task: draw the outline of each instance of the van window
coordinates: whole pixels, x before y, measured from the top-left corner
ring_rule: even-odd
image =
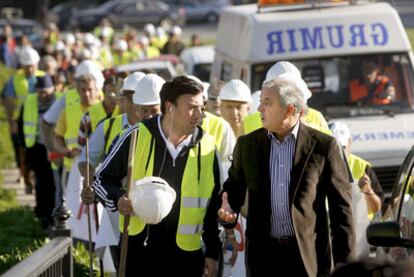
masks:
[[[211,63],[207,63],[205,64],[198,64],[194,65],[193,71],[193,75],[197,76],[200,80],[205,82],[209,82],[211,67]]]
[[[300,70],[305,81],[313,94],[308,101],[309,106],[318,109],[329,119],[343,117],[363,116],[385,114],[395,114],[413,112],[414,108],[414,73],[408,55],[403,53],[347,56],[301,60],[292,61]],[[252,82],[252,91],[260,89],[267,71],[275,62],[270,63],[253,65],[251,78]],[[395,97],[390,97],[387,93],[390,86],[394,88]],[[375,78],[369,83],[369,78]]]

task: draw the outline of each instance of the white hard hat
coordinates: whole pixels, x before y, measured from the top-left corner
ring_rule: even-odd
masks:
[[[64,33],[63,39],[66,43],[67,45],[71,45],[75,43],[76,41],[76,40],[75,36],[71,33],[66,33],[65,35]]]
[[[171,28],[171,33],[175,35],[181,35],[182,31],[182,29],[178,26],[173,26],[172,30]]]
[[[153,24],[149,23],[145,25],[143,29],[144,31],[145,32],[149,34],[151,36],[153,36],[155,33],[155,28]]]
[[[249,106],[250,106],[250,112],[251,114],[257,111],[260,104],[260,100],[261,90],[256,90],[252,95],[252,101]]]
[[[116,50],[125,51],[128,49],[128,45],[126,41],[122,39],[119,40],[118,40],[114,43],[114,47]]]
[[[105,27],[102,27],[101,32],[102,33],[100,33],[102,37],[108,37],[112,34],[112,30],[111,27],[107,26],[103,26]]]
[[[176,192],[166,181],[158,177],[149,176],[135,182],[129,193],[129,197],[131,200],[133,209],[136,215],[146,224],[157,224],[160,222],[169,214],[176,199]]]
[[[203,84],[203,97],[206,99],[208,99],[208,90],[210,86],[211,85],[207,82],[202,82]]]
[[[61,52],[59,51],[64,51],[65,49],[65,43],[63,41],[59,40],[60,41],[57,41],[55,46],[55,50]]]
[[[104,77],[96,62],[90,60],[86,60],[82,62],[76,67],[76,68],[74,76],[76,78],[78,78],[85,75],[90,74],[95,77],[96,84],[98,89],[103,89]]]
[[[19,61],[21,65],[25,66],[29,65],[33,65],[37,64],[40,60],[40,57],[37,51],[34,49],[30,47],[23,47],[19,54]]]
[[[187,77],[197,82],[202,85],[203,89],[203,97],[206,99],[208,99],[208,95],[207,91],[209,86],[209,84],[205,82],[203,82],[197,77],[193,75],[184,75]]]
[[[222,100],[244,102],[250,103],[252,101],[251,94],[249,87],[242,81],[237,79],[233,79],[225,84],[221,89],[220,92],[220,100]]]
[[[165,36],[165,29],[163,27],[159,26],[156,28],[156,35],[157,37],[161,37]]]
[[[305,103],[306,103],[308,99],[312,96],[312,94],[308,88],[306,83],[304,82],[302,78],[297,76],[297,74],[293,73],[282,73],[278,78],[287,80],[291,81],[299,88],[302,93]]]
[[[329,124],[329,126],[332,132],[332,134],[342,146],[347,146],[351,137],[351,135],[349,127],[344,123],[340,121],[334,121]]]
[[[276,78],[285,73],[290,73],[294,74],[300,78],[301,78],[301,74],[297,67],[291,63],[287,61],[282,61],[278,62],[274,65],[267,71],[266,76],[265,82]]]
[[[88,48],[84,48],[80,51],[79,55],[79,59],[84,60],[88,60],[92,59],[93,53],[92,55],[92,51]]]
[[[138,71],[129,75],[124,79],[122,89],[123,90],[135,91],[136,86],[139,80],[145,76],[145,73]]]
[[[160,104],[160,98],[159,94],[162,87],[165,82],[161,77],[156,74],[150,73],[141,78],[136,85],[135,90],[133,96],[133,103],[137,105],[155,105]]]
[[[140,37],[139,41],[142,45],[146,47],[147,46],[148,46],[150,42],[148,38],[149,37],[143,36],[141,37]]]
[[[86,33],[84,36],[83,41],[85,45],[92,45],[96,42],[94,41],[96,40],[94,35],[90,33]]]

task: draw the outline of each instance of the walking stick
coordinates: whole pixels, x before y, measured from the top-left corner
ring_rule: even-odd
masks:
[[[120,260],[119,271],[118,277],[124,277],[126,269],[126,262],[128,247],[128,227],[130,219],[129,215],[124,216],[124,221],[122,237],[121,246]],[[131,136],[129,151],[128,159],[127,182],[126,195],[128,195],[131,187],[132,181],[132,177],[134,162],[135,154],[135,150],[137,135],[137,130],[134,130]]]
[[[99,228],[99,223],[98,216],[99,218],[98,212],[97,205],[98,204],[94,203],[94,212],[95,224],[96,234],[98,234]],[[101,277],[104,277],[104,271],[103,260],[100,258],[99,257],[100,274]]]
[[[90,208],[90,204],[86,205],[87,209],[87,214],[88,234],[88,249],[90,258],[89,271],[89,276],[93,277],[93,258],[92,239],[91,221]],[[86,153],[86,161],[87,165],[86,172],[86,187],[89,188],[89,140],[87,136],[86,137],[86,143],[85,147]]]

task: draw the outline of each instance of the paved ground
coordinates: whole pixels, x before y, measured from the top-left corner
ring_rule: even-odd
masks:
[[[33,194],[26,194],[25,192],[25,188],[23,182],[17,182],[19,175],[18,169],[14,168],[9,168],[7,169],[1,169],[1,173],[3,176],[3,187],[7,189],[12,189],[16,190],[17,194],[17,199],[19,203],[23,206],[27,206],[34,207],[35,205],[35,199],[34,192],[33,190]]]

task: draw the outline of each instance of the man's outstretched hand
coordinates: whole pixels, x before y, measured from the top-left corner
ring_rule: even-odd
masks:
[[[228,196],[227,192],[223,192],[222,197],[222,203],[221,207],[218,212],[218,215],[221,221],[222,221],[225,223],[235,223],[237,219],[237,214],[233,212],[233,211],[228,201]]]

